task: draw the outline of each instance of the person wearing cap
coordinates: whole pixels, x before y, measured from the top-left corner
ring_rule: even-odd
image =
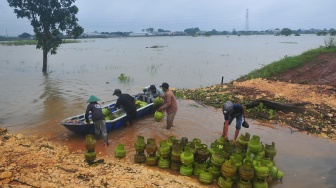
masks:
[[[164,105],[159,108],[158,110],[161,111],[166,110],[167,116],[167,126],[166,128],[167,130],[173,127],[173,122],[178,109],[177,103],[174,94],[170,89],[169,91],[169,84],[164,82],[161,86],[160,86],[165,93],[164,96]]]
[[[123,107],[126,113],[125,122],[126,120],[126,126],[130,126],[132,122],[132,120],[136,117],[136,113],[135,98],[128,94],[122,94],[121,90],[119,89],[115,89],[113,95],[116,95],[118,98],[116,103],[114,107],[115,108],[119,108]]]
[[[240,132],[240,131],[242,123],[243,122],[242,119],[244,116],[244,122],[246,117],[246,112],[242,104],[234,104],[230,101],[227,101],[223,106],[222,111],[223,109],[224,118],[223,135],[228,141],[228,134],[229,126],[236,117],[236,128],[234,138],[235,142]]]
[[[89,115],[91,111],[91,116],[93,123],[95,127],[95,135],[97,138],[100,134],[100,131],[105,141],[106,145],[109,145],[107,134],[105,119],[104,115],[102,111],[102,108],[99,103],[98,105],[99,98],[93,95],[90,95],[92,96],[88,99],[87,103],[89,103],[86,110],[85,115],[85,119],[88,124],[90,124]]]

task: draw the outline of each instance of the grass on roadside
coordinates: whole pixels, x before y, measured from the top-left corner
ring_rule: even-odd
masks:
[[[260,69],[255,70],[244,76],[243,76],[237,80],[244,79],[265,78],[269,78],[279,73],[281,73],[285,71],[299,67],[310,61],[314,58],[321,54],[326,53],[336,53],[336,47],[329,48],[325,48],[321,47],[320,48],[309,50],[297,56],[286,57],[265,66]]]

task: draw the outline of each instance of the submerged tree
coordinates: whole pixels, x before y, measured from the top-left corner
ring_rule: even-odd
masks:
[[[280,33],[282,35],[288,36],[292,34],[292,30],[288,28],[283,28]]]
[[[78,12],[78,6],[72,5],[76,0],[7,0],[10,7],[14,8],[14,12],[18,18],[23,18],[25,17],[29,19],[36,35],[37,44],[36,48],[43,50],[43,64],[42,71],[45,72],[47,71],[47,57],[48,53],[55,54],[57,53],[57,49],[62,43],[61,37],[64,31],[68,37],[76,38],[82,34],[84,30],[82,27],[77,24],[78,19],[77,19],[76,15]]]

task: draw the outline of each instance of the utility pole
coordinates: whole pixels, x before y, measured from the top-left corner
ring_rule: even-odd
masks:
[[[246,16],[245,27],[246,35],[250,34],[249,33],[249,26],[248,13],[248,9],[246,9]]]

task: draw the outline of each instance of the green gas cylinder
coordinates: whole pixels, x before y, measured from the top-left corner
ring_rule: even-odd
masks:
[[[268,184],[265,178],[264,179],[256,178],[253,182],[253,188],[268,188]]]
[[[247,145],[249,140],[250,140],[250,135],[247,131],[244,136],[243,134],[242,136],[242,134],[238,137],[237,142],[239,147],[245,149],[247,149]]]
[[[253,135],[251,140],[249,141],[248,142],[248,149],[254,153],[257,153],[261,151],[262,147],[262,145],[260,141],[260,137],[256,135]]]
[[[269,175],[269,168],[261,163],[260,161],[257,161],[254,166],[255,174],[256,177],[259,178],[267,178]]]
[[[252,188],[253,186],[251,182],[249,181],[251,180],[245,180],[241,178],[240,179],[237,184],[237,188]]]
[[[239,174],[242,179],[247,180],[251,180],[254,176],[254,169],[253,164],[251,160],[245,160],[243,164],[239,169]]]
[[[201,171],[199,177],[200,182],[204,184],[212,184],[214,176],[213,178],[213,174],[206,169],[205,169]]]
[[[186,148],[185,149],[180,155],[180,161],[181,161],[183,165],[187,166],[192,164],[194,161],[194,156],[190,151],[190,149]]]
[[[200,161],[202,162],[207,160],[210,156],[210,153],[208,149],[206,144],[201,144],[199,148],[196,151],[195,158],[196,158]]]
[[[138,137],[135,143],[134,142],[134,147],[136,151],[136,152],[141,153],[143,153],[145,149],[146,145],[145,141],[144,136],[138,136]]]
[[[218,178],[218,186],[221,188],[232,188],[233,184],[232,178],[231,177],[221,176]]]
[[[214,165],[218,166],[222,166],[222,165],[225,160],[225,152],[222,150],[218,150],[218,152],[214,152],[216,153],[212,154],[211,159],[211,163]]]
[[[86,135],[85,145],[87,150],[90,152],[93,151],[95,151],[96,141],[94,138],[94,135],[90,134],[88,135]]]
[[[115,152],[115,157],[120,158],[121,158],[125,157],[126,153],[126,151],[124,147],[124,144],[119,144],[115,149],[114,154]]]
[[[222,164],[221,169],[222,175],[228,177],[233,177],[231,176],[235,175],[236,171],[237,171],[237,167],[235,165],[233,160],[231,159],[229,160],[224,160],[226,161]]]
[[[170,160],[166,158],[160,157],[160,159],[158,161],[158,167],[161,168],[166,169],[164,168],[169,168],[170,166]]]
[[[273,159],[276,155],[277,152],[275,147],[275,143],[273,141],[271,145],[265,144],[265,157],[267,157],[271,159]]]
[[[195,162],[194,165],[194,172],[193,170],[194,175],[199,176],[200,172],[204,169],[207,168],[207,163],[203,162]]]
[[[150,154],[150,155],[146,157],[146,164],[150,166],[154,166],[158,164],[158,159],[156,155],[154,154]]]
[[[180,174],[184,176],[191,176],[193,173],[193,169],[192,164],[188,165],[181,165],[180,170]]]
[[[147,142],[145,149],[147,153],[147,154],[152,155],[150,154],[155,154],[158,148],[156,144],[156,142],[155,138],[149,138],[148,137]]]

